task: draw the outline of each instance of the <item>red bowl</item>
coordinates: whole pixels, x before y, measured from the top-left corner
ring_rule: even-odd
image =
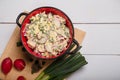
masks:
[[[65,13],[58,9],[53,7],[41,7],[36,9],[35,9],[29,13],[26,13],[24,12],[20,14],[19,15],[16,20],[17,25],[21,28],[20,32],[21,38],[21,42],[22,40],[23,45],[28,52],[32,55],[38,58],[43,59],[54,59],[61,56],[66,53],[69,52],[70,45],[71,45],[73,41],[76,45],[77,43],[77,49],[73,50],[76,51],[77,50],[79,46],[78,42],[74,39],[74,30],[73,25],[71,21],[67,15]],[[46,14],[51,12],[53,14],[58,15],[62,17],[66,20],[66,26],[69,28],[71,37],[70,38],[68,42],[68,44],[66,48],[67,49],[63,49],[65,50],[61,51],[59,55],[50,57],[45,57],[40,54],[34,52],[34,50],[29,47],[27,43],[27,39],[24,35],[25,32],[24,32],[26,24],[30,23],[30,19],[33,15],[34,16],[39,13],[44,12],[44,10]],[[19,22],[19,20],[21,16],[22,16],[25,15],[26,16],[23,21],[21,25]]]

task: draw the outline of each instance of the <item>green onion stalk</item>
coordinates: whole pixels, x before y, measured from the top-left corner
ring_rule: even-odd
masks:
[[[83,66],[87,64],[87,60],[86,62],[84,55],[83,57],[80,52],[77,52],[77,53],[70,55],[66,57],[65,55],[64,58],[59,59],[55,60],[51,65],[49,65],[42,73],[41,72],[35,80],[63,80],[65,77],[74,72]]]

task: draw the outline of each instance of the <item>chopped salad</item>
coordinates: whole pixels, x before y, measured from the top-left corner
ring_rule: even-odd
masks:
[[[52,13],[48,13],[42,12],[43,13],[36,14],[36,15],[31,17],[30,19],[30,23],[26,24],[24,34],[25,32],[24,36],[26,36],[27,40],[27,42],[28,46],[34,50],[34,52],[35,52],[42,55],[43,56],[48,57],[52,56],[56,56],[60,54],[60,52],[64,50],[64,48],[65,50],[69,41],[70,36],[71,37],[70,33],[69,28],[65,25],[66,23],[65,19],[61,17],[58,15],[53,15]]]

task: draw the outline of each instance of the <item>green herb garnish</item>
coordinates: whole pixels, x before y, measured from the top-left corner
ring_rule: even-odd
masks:
[[[22,46],[22,42],[20,41],[16,43],[17,48],[18,47]]]

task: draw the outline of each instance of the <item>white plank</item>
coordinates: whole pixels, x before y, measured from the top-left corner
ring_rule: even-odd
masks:
[[[107,25],[108,24],[102,25],[96,25],[98,24],[91,25],[93,24],[89,25],[85,25],[81,24],[82,25],[78,24],[80,25],[73,25],[76,27],[85,31],[86,31],[87,34],[86,35],[82,45],[83,46],[81,50],[83,54],[120,54],[120,44],[119,46],[120,40],[120,24],[118,25],[119,24]],[[9,39],[12,34],[12,32],[14,29],[16,25],[17,24],[0,24],[0,50],[1,51],[0,54],[2,53]]]
[[[83,54],[120,54],[120,24],[100,24],[102,25],[94,24],[90,24],[88,25],[82,24],[80,25],[74,25],[74,26],[83,30],[86,31],[87,34],[86,35],[84,40],[83,41],[83,46],[82,50]]]
[[[120,71],[120,56],[85,56],[88,62],[88,64],[74,73],[68,77],[68,80],[120,80],[120,75],[119,77]]]
[[[16,25],[14,24],[0,24],[0,57],[3,52],[8,42],[10,37],[11,37],[13,31]]]
[[[118,0],[74,0],[76,1],[72,0],[43,0],[45,1],[39,0],[1,0],[0,3],[0,22],[15,22],[15,18],[16,20],[17,15],[23,11],[27,10],[30,11],[36,8],[43,6],[52,6],[60,9],[64,11],[71,19],[74,23],[80,22],[81,23],[86,23],[93,22],[91,23],[100,22],[120,22],[120,3],[119,5],[120,1]]]

